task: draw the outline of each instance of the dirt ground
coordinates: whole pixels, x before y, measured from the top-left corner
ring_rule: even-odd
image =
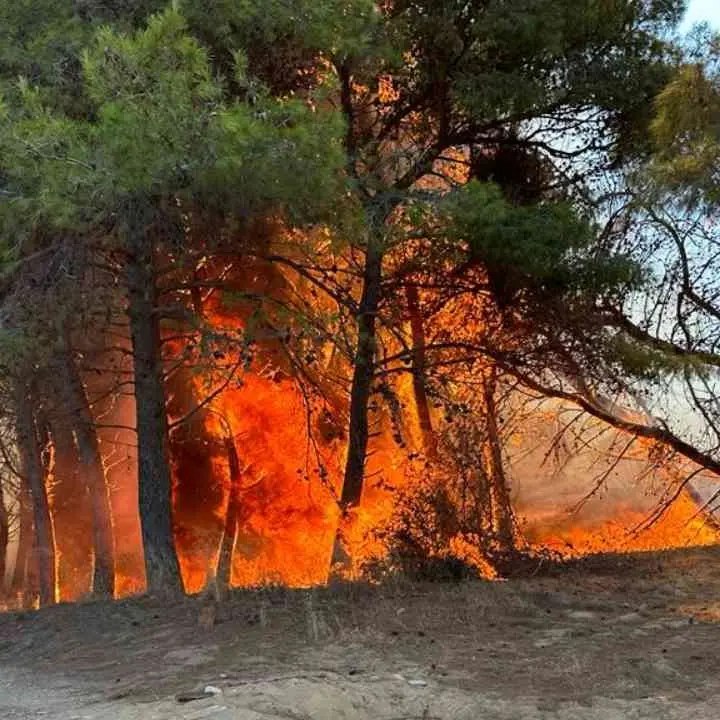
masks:
[[[151,599],[57,607],[44,612],[0,615],[0,719],[193,720],[203,718],[250,720],[531,720],[720,719],[720,547],[633,556],[604,556],[561,568],[540,567],[534,577],[509,582],[341,587],[328,590],[237,592],[221,605],[219,623],[209,630],[198,627],[201,601],[193,598],[170,604]],[[219,693],[183,704],[177,697],[203,689],[211,684]]]

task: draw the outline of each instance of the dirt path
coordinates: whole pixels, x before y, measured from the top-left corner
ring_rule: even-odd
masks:
[[[666,554],[597,560],[545,577],[506,583],[342,588],[331,591],[238,593],[223,606],[224,620],[208,632],[197,628],[198,601],[190,600],[168,606],[149,600],[103,605],[66,606],[39,613],[0,616],[0,719],[187,720],[206,718],[253,720],[423,720],[524,720],[719,719],[720,703],[720,548]],[[177,696],[209,685],[219,688],[221,694],[181,704]]]

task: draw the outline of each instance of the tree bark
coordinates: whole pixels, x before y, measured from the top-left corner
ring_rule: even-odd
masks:
[[[368,410],[375,370],[374,366],[376,349],[376,320],[381,294],[383,252],[381,240],[374,232],[369,239],[366,253],[362,292],[357,321],[358,337],[355,355],[351,391],[347,457],[340,503],[343,514],[352,507],[359,506],[362,496],[369,433]]]
[[[497,383],[496,376],[496,369],[492,368],[483,385],[486,411],[488,476],[490,481],[491,514],[495,536],[503,549],[512,549],[515,545],[514,517],[507,479],[505,472],[501,438],[498,423],[498,412],[496,398]]]
[[[22,473],[29,487],[32,504],[35,533],[35,554],[37,558],[39,578],[39,592],[40,606],[44,607],[56,603],[56,557],[52,518],[50,510],[41,453],[34,416],[32,396],[26,387],[19,385],[16,391],[16,430]]]
[[[369,433],[368,411],[375,371],[376,335],[376,321],[381,293],[383,250],[380,238],[373,232],[369,237],[365,260],[361,299],[358,311],[357,324],[358,339],[354,358],[350,402],[350,412],[348,434],[348,449],[340,500],[341,513],[334,541],[330,565],[330,580],[341,578],[351,567],[351,558],[345,545],[344,536],[345,521],[351,508],[359,506],[362,498]]]
[[[156,282],[153,258],[153,246],[146,233],[152,217],[140,203],[129,209],[126,231],[128,310],[132,341],[138,446],[139,506],[144,552],[147,586],[149,592],[183,592],[183,585],[173,537],[171,477],[168,444],[168,430],[159,321],[156,312]]]
[[[64,364],[67,398],[79,457],[81,477],[89,492],[91,506],[94,556],[93,593],[98,596],[112,598],[115,593],[115,549],[113,519],[110,492],[99,444],[95,423],[82,380],[70,351],[66,350],[64,357]]]
[[[18,538],[14,569],[10,587],[11,597],[18,598],[28,594],[28,564],[30,559],[33,537],[32,505],[27,483],[23,478],[18,496],[19,514],[19,521]]]
[[[425,377],[425,335],[423,319],[420,309],[419,294],[416,286],[408,285],[406,289],[406,296],[411,329],[412,344],[412,378],[415,404],[425,455],[432,460],[437,454],[437,444],[433,428],[426,388]]]
[[[230,485],[224,530],[219,553],[216,577],[219,587],[225,590],[231,588],[232,572],[232,561],[238,529],[241,471],[237,450],[233,437],[228,435],[225,440],[225,446],[228,460]]]
[[[3,488],[2,480],[0,478],[0,597],[5,597],[8,586],[7,581],[7,556],[9,541],[9,518]]]

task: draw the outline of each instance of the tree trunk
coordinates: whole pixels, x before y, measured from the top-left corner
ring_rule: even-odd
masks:
[[[5,597],[7,589],[7,556],[9,541],[9,518],[1,478],[0,480],[0,597]]]
[[[159,322],[156,312],[156,291],[152,243],[146,234],[151,215],[139,204],[130,209],[126,231],[128,308],[132,341],[138,446],[139,507],[144,551],[147,586],[149,592],[182,592],[183,585],[173,537],[171,477],[168,446],[168,431]]]
[[[360,505],[363,490],[369,431],[368,411],[375,371],[374,367],[376,347],[376,318],[380,300],[383,256],[382,244],[379,237],[373,233],[369,237],[365,260],[361,300],[357,320],[358,338],[353,367],[353,375],[351,389],[348,437],[348,449],[340,501],[341,514],[332,550],[330,579],[339,578],[351,568],[351,558],[345,546],[343,534],[345,522],[349,510]]]
[[[406,295],[413,347],[412,358],[412,371],[413,391],[417,416],[425,453],[428,459],[433,459],[437,452],[437,445],[433,428],[426,388],[425,377],[425,336],[423,319],[421,314],[417,287],[409,284],[406,289]]]
[[[32,501],[33,517],[35,532],[35,553],[38,565],[40,606],[44,607],[53,604],[56,600],[56,559],[54,535],[41,454],[33,411],[33,404],[31,395],[26,388],[19,386],[16,392],[16,430],[22,473],[28,484]]]
[[[232,560],[238,529],[241,471],[237,451],[233,437],[229,435],[225,440],[225,446],[228,458],[230,481],[229,495],[222,540],[218,560],[216,578],[220,588],[226,590],[231,587],[232,571]]]
[[[88,522],[87,491],[80,479],[78,471],[78,457],[71,425],[68,418],[54,406],[46,415],[48,431],[47,443],[41,442],[42,446],[52,448],[52,466],[49,468],[49,457],[45,459],[45,476],[52,479],[53,501],[52,511],[56,549],[58,601],[70,600],[76,592],[84,590],[91,556],[91,550],[88,535]]]
[[[515,545],[514,517],[507,479],[505,472],[501,438],[498,423],[498,411],[496,401],[496,371],[493,367],[483,383],[486,411],[487,441],[487,454],[488,476],[490,481],[491,511],[494,532],[497,539],[503,549],[512,549]]]
[[[374,366],[376,347],[376,318],[380,300],[382,273],[383,252],[381,240],[373,233],[369,238],[366,256],[361,299],[357,321],[358,335],[351,390],[347,457],[340,503],[343,512],[360,504],[362,494],[369,433],[368,410],[375,370]]]
[[[100,449],[95,423],[83,383],[71,353],[66,349],[64,360],[67,398],[79,456],[81,477],[89,492],[91,507],[94,557],[93,592],[96,596],[112,598],[115,592],[115,550],[113,520],[110,492]]]
[[[32,505],[27,483],[23,478],[18,496],[19,518],[18,538],[14,569],[10,589],[11,597],[16,598],[28,595],[28,564],[30,559],[33,540]]]

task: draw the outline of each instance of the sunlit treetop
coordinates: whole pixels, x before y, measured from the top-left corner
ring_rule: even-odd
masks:
[[[656,116],[652,124],[652,132],[656,143],[657,157],[654,166],[655,179],[672,190],[681,192],[686,200],[692,203],[702,200],[713,204],[720,201],[720,72],[713,62],[707,63],[697,62],[683,66],[657,99]],[[716,59],[720,50],[720,39],[714,38],[709,46]]]

